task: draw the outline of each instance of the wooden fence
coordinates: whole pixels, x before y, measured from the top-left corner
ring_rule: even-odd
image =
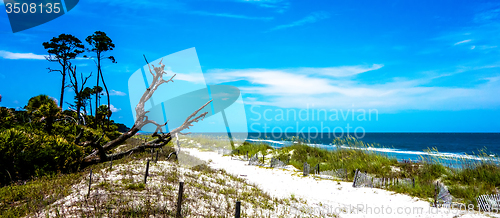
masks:
[[[494,210],[498,211],[500,208],[500,194],[494,194],[490,195],[480,195],[480,196],[476,198],[478,206],[478,207],[481,211],[485,211],[490,212],[493,210]]]

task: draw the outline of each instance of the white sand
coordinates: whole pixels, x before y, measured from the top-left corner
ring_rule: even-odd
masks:
[[[274,197],[288,198],[292,195],[307,201],[310,208],[302,208],[306,211],[316,210],[317,214],[320,210],[323,214],[333,212],[341,217],[459,217],[500,217],[499,214],[490,213],[486,214],[475,212],[462,211],[455,209],[452,210],[444,208],[438,209],[431,207],[429,202],[416,198],[401,194],[397,194],[393,192],[374,188],[353,188],[351,182],[341,182],[317,179],[311,176],[303,177],[301,173],[290,167],[286,170],[282,169],[273,169],[248,165],[248,161],[233,160],[228,156],[223,156],[215,152],[204,152],[191,148],[183,148],[183,150],[200,159],[206,161],[211,160],[209,166],[216,169],[224,169],[229,173],[245,179],[250,183],[256,184],[259,187]]]

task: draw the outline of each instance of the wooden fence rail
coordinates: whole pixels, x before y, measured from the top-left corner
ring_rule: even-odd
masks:
[[[476,198],[478,206],[478,207],[481,211],[485,211],[490,212],[493,210],[497,210],[497,212],[500,208],[500,194],[494,194],[490,195],[480,195],[480,196]]]

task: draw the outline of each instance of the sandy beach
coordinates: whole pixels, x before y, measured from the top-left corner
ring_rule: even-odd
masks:
[[[296,169],[290,166],[284,169],[274,169],[272,168],[248,165],[248,161],[239,160],[213,152],[203,151],[192,148],[182,149],[191,155],[208,162],[210,167],[217,169],[223,169],[229,173],[237,176],[246,179],[248,183],[254,184],[274,197],[288,197],[293,196],[307,202],[308,207],[292,209],[299,215],[302,213],[329,214],[333,213],[340,217],[460,217],[500,217],[499,214],[489,213],[478,213],[480,212],[445,208],[438,209],[434,207],[427,201],[409,196],[375,188],[353,188],[351,182],[341,182],[330,180],[317,178],[310,176],[305,177]]]

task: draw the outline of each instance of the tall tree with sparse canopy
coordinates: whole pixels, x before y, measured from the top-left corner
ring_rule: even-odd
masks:
[[[70,86],[73,90],[75,94],[75,102],[73,106],[76,108],[77,118],[77,122],[78,124],[82,124],[81,108],[86,106],[86,98],[89,97],[85,95],[90,94],[91,93],[85,93],[84,90],[88,91],[90,88],[86,87],[88,89],[84,89],[88,79],[91,77],[92,73],[88,76],[84,78],[82,73],[80,73],[80,77],[81,83],[79,86],[78,78],[78,74],[76,69],[76,65],[74,68],[70,64],[69,70]]]
[[[107,108],[110,109],[110,103],[109,92],[104,80],[101,68],[101,60],[108,59],[112,61],[112,63],[116,63],[115,58],[112,56],[105,57],[103,54],[104,52],[113,50],[115,46],[111,39],[104,32],[100,31],[96,31],[91,35],[86,38],[86,42],[92,47],[88,49],[91,52],[95,53],[95,56],[90,56],[97,59],[96,63],[97,69],[97,85],[98,87],[100,78],[102,82],[107,95]],[[96,114],[99,107],[99,93],[96,93],[96,97],[95,108]],[[99,117],[97,115],[95,118],[95,124],[98,124]],[[110,118],[110,113],[108,113],[108,122]]]
[[[46,56],[46,59],[51,62],[58,62],[61,66],[63,70],[55,70],[48,68],[49,72],[56,71],[60,72],[62,76],[61,92],[59,102],[59,106],[62,110],[63,108],[65,83],[66,83],[66,75],[70,66],[70,60],[74,59],[80,54],[84,52],[84,46],[80,40],[76,37],[72,35],[68,34],[61,34],[57,37],[53,37],[49,42],[42,42],[43,47],[48,50],[49,56]]]

